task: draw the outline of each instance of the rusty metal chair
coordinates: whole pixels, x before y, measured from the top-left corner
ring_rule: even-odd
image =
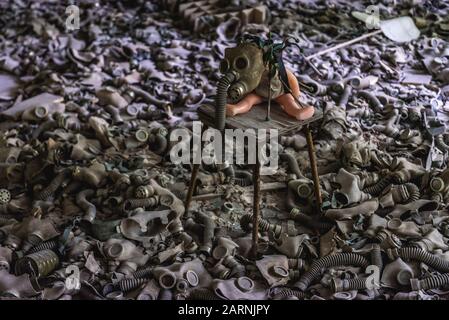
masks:
[[[299,130],[304,129],[306,136],[309,156],[312,172],[316,202],[317,206],[320,210],[322,204],[322,200],[319,185],[319,179],[315,154],[312,136],[309,126],[322,118],[322,113],[317,113],[311,118],[303,121],[299,121],[289,116],[278,106],[271,108],[270,121],[266,121],[267,113],[267,103],[263,103],[253,107],[249,112],[232,117],[226,117],[226,129],[240,129],[244,130],[249,129],[265,129],[267,130],[274,129],[278,130],[278,137],[284,136],[290,134]],[[260,170],[261,166],[257,155],[253,173],[254,177],[253,221],[253,231],[252,235],[253,247],[253,254],[255,258],[257,253],[258,235],[258,229],[260,213]],[[201,105],[198,110],[198,115],[201,122],[207,127],[215,128],[215,109],[213,105]],[[195,187],[200,164],[193,164],[191,179],[185,203],[185,207],[186,213],[189,209]]]

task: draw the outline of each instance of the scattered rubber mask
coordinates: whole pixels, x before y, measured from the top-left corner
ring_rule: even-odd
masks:
[[[274,275],[284,278],[289,276],[289,273],[287,269],[282,266],[281,266],[276,265],[272,267],[270,271]]]
[[[178,279],[176,283],[176,290],[180,292],[186,292],[189,287],[189,282],[184,279]]]
[[[38,106],[34,109],[34,113],[36,117],[41,119],[46,117],[48,115],[48,111],[47,107],[43,106]]]
[[[234,209],[234,207],[232,203],[230,202],[224,202],[222,207],[224,212],[229,213],[233,211]]]
[[[236,281],[235,283],[238,288],[244,292],[248,292],[252,290],[254,287],[254,283],[250,278],[246,277],[241,277],[234,280]]]
[[[149,137],[149,133],[145,130],[144,129],[140,129],[135,132],[135,137],[137,141],[141,142],[145,142],[147,141]]]
[[[176,275],[172,272],[168,270],[166,270],[159,275],[159,277],[158,281],[160,286],[165,289],[170,289],[174,287],[177,283],[177,279]]]
[[[11,199],[11,195],[9,191],[6,189],[0,189],[0,205],[7,204],[9,203]]]
[[[223,246],[216,246],[213,251],[212,254],[213,257],[218,260],[222,259],[228,255],[229,255],[229,249]]]
[[[188,282],[191,287],[194,287],[198,286],[199,282],[199,278],[197,273],[196,272],[192,270],[188,270],[187,272],[186,270],[185,277],[186,281]]]
[[[135,116],[139,113],[140,109],[136,106],[132,105],[128,105],[130,106],[127,106],[126,111],[130,116]]]
[[[439,177],[433,177],[430,183],[430,187],[432,191],[437,192],[442,192],[445,188],[445,183],[443,179]]]

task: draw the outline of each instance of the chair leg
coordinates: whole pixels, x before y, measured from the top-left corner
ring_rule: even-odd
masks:
[[[196,184],[196,180],[200,165],[198,164],[193,164],[193,168],[191,178],[189,187],[188,192],[185,203],[185,213],[187,213],[189,209],[193,194],[194,189]]]
[[[254,167],[254,184],[253,207],[253,213],[252,244],[252,255],[255,260],[257,258],[258,244],[258,238],[260,214],[260,163],[257,155],[256,158],[256,163]]]
[[[305,127],[308,150],[309,157],[311,166],[314,188],[315,197],[318,209],[318,212],[321,213],[322,202],[322,198],[321,196],[319,178],[316,159],[314,145],[311,132],[308,124]]]
[[[185,202],[185,214],[187,214],[189,210],[194,191],[195,189],[198,172],[200,167],[202,151],[203,149],[203,142],[201,138],[201,129],[199,138],[200,144],[199,156],[200,155],[199,163],[194,163],[199,161],[195,157],[197,155],[193,155],[193,165],[191,177],[188,191]]]

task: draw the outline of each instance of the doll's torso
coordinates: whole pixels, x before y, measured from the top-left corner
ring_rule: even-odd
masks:
[[[268,99],[269,95],[269,83],[268,70],[265,70],[257,87],[255,90],[255,93],[260,96],[266,99]],[[271,98],[274,99],[278,97],[284,93],[282,82],[281,82],[278,70],[277,69],[271,80],[271,86],[272,94]]]

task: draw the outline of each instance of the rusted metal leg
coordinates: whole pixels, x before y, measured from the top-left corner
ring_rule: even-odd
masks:
[[[197,154],[193,154],[193,165],[191,177],[188,191],[185,202],[185,214],[187,214],[189,210],[194,190],[195,190],[197,177],[201,162],[201,158],[203,147],[203,142],[201,138],[201,132],[200,130],[199,136],[200,148],[199,153],[200,159],[197,159],[198,153]]]
[[[316,160],[315,151],[314,145],[311,132],[308,124],[305,127],[308,150],[311,167],[312,174],[314,186],[314,190],[316,202],[319,213],[321,213],[322,199],[320,190],[320,186],[318,173]]]
[[[259,158],[260,157],[256,156],[256,163],[254,167],[254,184],[253,207],[253,214],[252,245],[252,255],[255,260],[257,258],[258,244],[258,238],[260,210],[260,165]]]
[[[187,213],[189,209],[193,194],[193,192],[195,187],[197,175],[199,170],[200,164],[193,164],[193,168],[191,178],[188,192],[185,203],[185,213]]]

